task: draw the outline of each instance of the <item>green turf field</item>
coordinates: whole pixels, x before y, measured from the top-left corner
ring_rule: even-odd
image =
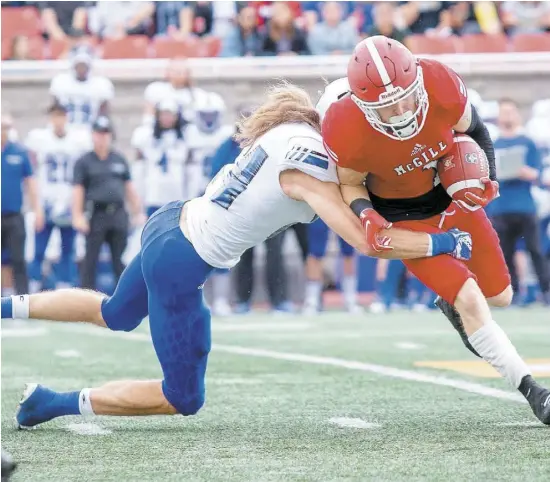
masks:
[[[467,351],[442,315],[398,312],[387,315],[354,316],[333,312],[314,318],[257,315],[213,321],[214,348],[209,361],[206,405],[196,417],[115,418],[97,417],[87,420],[77,417],[60,418],[32,431],[16,431],[12,422],[24,382],[38,381],[59,390],[72,390],[122,378],[157,378],[160,372],[148,335],[147,323],[128,336],[90,327],[50,323],[2,324],[2,444],[21,464],[14,481],[187,481],[191,480],[290,481],[374,480],[379,481],[550,481],[550,427],[540,426],[530,411],[503,382]],[[550,385],[550,312],[542,309],[495,311],[495,316],[544,382]]]

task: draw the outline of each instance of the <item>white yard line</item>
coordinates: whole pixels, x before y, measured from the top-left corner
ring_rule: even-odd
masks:
[[[62,358],[79,358],[81,355],[79,351],[71,349],[67,349],[69,350],[59,350],[54,352],[55,355]]]
[[[43,336],[48,334],[49,330],[44,327],[30,327],[17,327],[1,328],[1,334],[2,338],[13,338],[28,337]]]
[[[331,366],[358,371],[369,372],[384,376],[417,382],[449,387],[475,394],[522,403],[527,403],[525,399],[519,394],[494,388],[471,382],[423,373],[419,371],[414,371],[374,364],[360,362],[331,357],[326,357],[295,353],[280,352],[258,348],[243,347],[232,345],[213,344],[212,349],[216,351],[230,354],[265,358],[296,362],[308,364]],[[116,337],[131,340],[150,341],[150,336],[142,333],[111,332],[100,328],[71,325],[57,325],[63,330],[105,337]]]
[[[395,343],[395,346],[400,349],[407,350],[418,350],[424,348],[425,348],[425,346],[420,344],[409,342],[397,342],[399,343]]]

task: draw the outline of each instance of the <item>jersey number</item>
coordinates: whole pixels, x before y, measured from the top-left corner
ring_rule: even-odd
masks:
[[[70,183],[72,179],[71,166],[70,160],[68,156],[60,155],[50,155],[46,157],[45,163],[47,179],[49,183],[57,184],[58,183]]]
[[[267,154],[261,146],[257,146],[252,152],[237,160],[235,164],[229,169],[224,169],[211,181],[210,185],[214,187],[216,183],[221,182],[221,186],[214,191],[210,198],[212,202],[227,210],[233,203],[238,196],[244,192],[252,180],[256,175],[268,157]]]
[[[91,122],[92,112],[91,105],[87,102],[80,102],[82,103],[74,102],[70,102],[67,107],[69,114],[69,122],[76,124],[87,124]]]
[[[161,169],[161,170],[163,173],[167,173],[168,171],[168,158],[165,152],[163,152],[161,157],[157,164]]]

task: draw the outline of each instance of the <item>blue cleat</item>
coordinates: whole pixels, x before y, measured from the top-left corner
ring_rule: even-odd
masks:
[[[56,395],[55,392],[39,384],[33,383],[27,383],[25,388],[15,416],[18,429],[30,429],[41,423],[47,422],[57,415],[52,411],[50,406]]]

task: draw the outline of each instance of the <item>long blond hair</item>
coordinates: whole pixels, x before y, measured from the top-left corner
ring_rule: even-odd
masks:
[[[269,88],[266,101],[261,105],[247,118],[238,123],[238,131],[235,138],[242,148],[252,145],[256,140],[268,131],[277,126],[286,123],[306,123],[321,133],[321,119],[306,91],[285,81]]]

